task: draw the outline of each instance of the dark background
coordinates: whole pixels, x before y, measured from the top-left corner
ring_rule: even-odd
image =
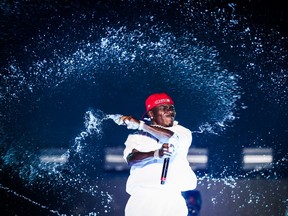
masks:
[[[177,119],[181,124],[194,131],[192,147],[207,148],[209,152],[208,170],[195,170],[200,180],[199,187],[206,201],[216,200],[211,205],[203,206],[203,210],[211,208],[216,212],[230,199],[227,205],[231,215],[281,215],[287,205],[287,145],[287,21],[287,9],[282,1],[265,2],[259,0],[241,1],[55,1],[4,1],[0,2],[1,98],[0,191],[1,211],[5,215],[55,215],[50,209],[56,210],[63,214],[79,214],[86,215],[90,212],[106,215],[107,206],[111,206],[111,215],[123,210],[127,196],[124,191],[125,182],[128,172],[107,172],[103,169],[104,157],[104,148],[122,146],[129,131],[107,121],[103,122],[102,134],[92,134],[81,141],[82,153],[75,152],[75,138],[84,130],[83,117],[86,111],[90,110],[101,119],[105,114],[115,113],[131,114],[140,119],[145,109],[144,102],[148,94],[165,90],[176,102]],[[149,59],[145,49],[138,59],[119,64],[114,54],[109,50],[108,58],[94,63],[81,59],[80,47],[92,53],[87,44],[100,45],[101,38],[107,36],[107,27],[118,29],[125,26],[127,33],[137,30],[145,35],[144,41],[157,42],[163,33],[172,32],[175,37],[187,39],[174,42],[165,49],[156,50],[154,54],[159,52],[160,58]],[[193,57],[185,48],[186,41],[192,47],[208,47],[217,52],[217,57],[210,57],[214,62],[207,66],[201,62],[203,79],[169,72],[168,64],[178,69],[169,57],[168,52],[178,49],[184,59]],[[242,169],[242,148],[272,148],[274,159],[272,169],[246,171]],[[49,167],[39,167],[36,159],[41,151],[48,148],[70,150],[69,163],[49,173]],[[240,77],[234,85],[226,77],[223,84],[210,87],[204,82],[218,78],[216,74],[209,74],[209,69],[229,72]],[[223,127],[216,125],[231,111],[236,119],[225,120]],[[197,132],[206,121],[212,125],[212,131]],[[237,182],[235,188],[223,183],[230,177]],[[105,192],[110,192],[115,199],[111,204]],[[95,194],[89,190],[89,185],[98,185]],[[278,206],[279,211],[273,209],[267,210],[267,206]],[[257,204],[260,210],[253,209],[249,203]],[[279,195],[279,200],[273,200],[267,191],[274,196]],[[234,202],[239,206],[238,210],[231,210]],[[151,26],[162,26],[151,33]],[[241,96],[238,100],[233,100],[232,95]],[[127,50],[135,48],[133,42]],[[65,63],[66,58],[75,62]],[[197,37],[197,42],[189,40]],[[274,188],[275,182],[280,186]]]

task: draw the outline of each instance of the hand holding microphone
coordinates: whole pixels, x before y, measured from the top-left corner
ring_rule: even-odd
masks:
[[[150,127],[149,131],[148,129],[148,133],[150,133],[156,136],[161,142],[161,138],[163,143],[162,147],[154,152],[154,157],[159,157],[164,159],[161,177],[161,184],[165,184],[170,158],[174,154],[175,150],[175,147],[177,147],[178,136],[177,135],[172,133],[173,134],[171,137],[171,131],[168,130],[168,132],[164,130],[160,127],[160,128],[155,127],[157,128]],[[113,120],[116,124],[121,125],[127,126],[128,129],[139,130],[137,129],[147,131],[147,125],[145,129],[145,123],[131,116],[126,116],[118,114],[114,115],[107,115],[107,118],[109,118]],[[157,129],[161,129],[158,133]],[[170,143],[165,143],[167,141]],[[167,140],[167,136],[169,137]],[[172,144],[176,144],[176,146],[174,145]]]
[[[159,156],[165,158],[170,158],[173,154],[175,151],[174,145],[172,144],[165,143],[165,145],[164,143],[159,151]]]
[[[172,144],[164,143],[159,151],[159,157],[161,154],[164,159],[162,170],[161,176],[160,180],[162,185],[165,184],[168,171],[169,164],[170,160],[170,158],[173,154],[175,150],[174,145]]]

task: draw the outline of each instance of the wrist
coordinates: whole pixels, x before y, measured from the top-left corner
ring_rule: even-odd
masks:
[[[159,151],[159,149],[158,149],[154,151],[154,156],[153,154],[154,158],[160,158]]]

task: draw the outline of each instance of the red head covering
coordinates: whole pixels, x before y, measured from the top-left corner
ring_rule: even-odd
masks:
[[[147,98],[145,103],[146,107],[146,111],[143,116],[150,110],[156,106],[159,105],[163,104],[167,104],[174,105],[174,102],[170,96],[165,93],[156,93],[151,95]]]

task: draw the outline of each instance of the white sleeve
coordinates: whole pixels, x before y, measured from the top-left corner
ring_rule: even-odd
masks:
[[[144,152],[155,151],[155,150],[161,147],[161,144],[160,147],[159,147],[159,143],[154,139],[148,136],[141,134],[130,134],[125,142],[125,148],[123,153],[123,157],[127,162],[127,156],[131,153],[133,149],[136,149],[137,151]]]
[[[192,132],[188,129],[183,127],[183,126],[178,125],[174,127],[173,126],[172,130],[174,133],[172,137],[168,140],[168,143],[172,144],[176,147],[179,147],[179,143],[181,143],[181,147],[189,148],[192,142]]]
[[[125,148],[123,153],[123,157],[127,163],[127,156],[131,153],[133,149],[137,148],[137,144],[138,145],[136,141],[138,139],[136,139],[134,134],[130,134],[126,140],[124,144],[125,144]]]

